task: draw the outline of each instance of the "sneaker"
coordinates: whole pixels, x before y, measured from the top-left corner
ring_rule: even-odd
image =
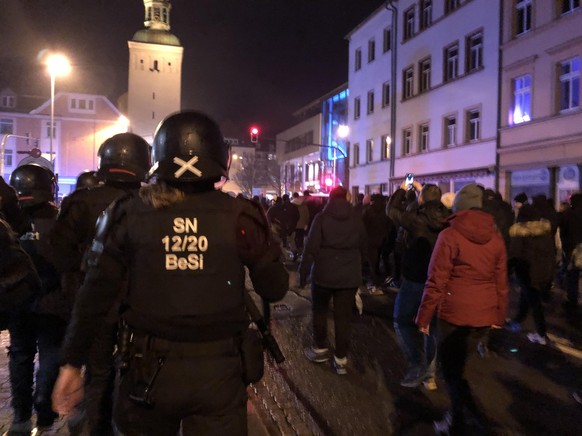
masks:
[[[422,383],[425,389],[429,391],[436,391],[438,388],[435,377],[434,376],[430,376],[425,379]]]
[[[32,429],[32,423],[30,419],[29,420],[18,422],[14,422],[11,424],[9,430],[3,435],[10,436],[23,436],[25,435],[30,436]]]
[[[341,359],[335,356],[334,357],[333,362],[333,366],[335,370],[338,375],[346,375],[347,373],[347,358],[345,357]]]
[[[375,286],[371,286],[373,287],[368,288],[368,293],[373,296],[383,295],[383,291],[379,287]]]
[[[424,380],[425,376],[424,372],[417,368],[410,369],[402,380],[400,384],[404,387],[408,387],[415,388],[419,386]]]
[[[535,343],[542,345],[546,345],[548,341],[547,337],[546,336],[542,336],[537,333],[533,332],[535,333],[529,333],[528,332],[527,337],[530,342]]]
[[[575,401],[581,405],[582,405],[582,391],[579,390],[574,392],[573,391],[572,395]]]
[[[436,435],[450,435],[452,424],[453,418],[452,420],[452,415],[450,412],[446,412],[442,419],[438,421],[433,421],[433,427]]]
[[[513,320],[509,320],[505,325],[505,328],[510,331],[516,333],[520,332],[522,329],[521,323],[518,322]]]
[[[311,362],[318,363],[324,363],[328,361],[329,357],[329,351],[326,347],[322,349],[311,347],[304,350],[304,354]]]
[[[392,278],[386,283],[388,287],[394,288],[400,288],[400,281],[394,278]]]

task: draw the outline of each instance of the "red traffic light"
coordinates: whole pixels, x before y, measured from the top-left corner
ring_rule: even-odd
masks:
[[[258,140],[259,129],[255,126],[254,126],[250,128],[250,138],[251,142],[256,143]]]
[[[333,185],[333,181],[332,177],[328,177],[330,176],[326,177],[324,182],[327,187],[331,187]]]

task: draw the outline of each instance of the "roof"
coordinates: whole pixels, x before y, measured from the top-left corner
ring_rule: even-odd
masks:
[[[176,46],[180,47],[181,43],[177,37],[168,31],[160,29],[143,29],[136,32],[133,37],[131,41],[140,42],[154,44],[167,45],[172,46]]]

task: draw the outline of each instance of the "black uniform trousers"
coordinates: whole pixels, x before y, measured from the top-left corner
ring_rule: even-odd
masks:
[[[239,347],[239,340],[234,338],[218,341],[194,343],[178,343],[152,338],[143,352],[144,358],[142,363],[136,354],[131,358],[129,370],[122,376],[114,410],[115,425],[124,436],[151,435],[162,436],[177,435],[180,430],[182,435],[217,435],[242,436],[247,434],[246,388],[242,376],[242,365]],[[145,375],[140,369],[140,364],[146,374],[145,379],[151,380],[158,368],[150,393],[151,405],[141,404],[130,397],[135,396],[136,382]]]

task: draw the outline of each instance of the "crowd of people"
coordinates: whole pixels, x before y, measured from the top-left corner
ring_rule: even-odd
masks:
[[[576,246],[582,252],[582,193],[574,193],[558,212],[554,209],[552,200],[541,194],[530,200],[524,192],[515,196],[512,206],[496,192],[473,183],[467,184],[456,193],[443,193],[437,185],[405,182],[388,198],[380,194],[360,195],[348,206],[349,194],[342,188],[334,189],[327,204],[307,234],[305,247],[299,266],[300,286],[305,286],[310,275],[313,304],[313,345],[305,350],[306,357],[317,364],[330,361],[338,374],[347,374],[350,317],[345,306],[353,306],[359,292],[377,293],[397,291],[392,318],[397,341],[408,367],[401,382],[402,386],[413,388],[423,386],[430,391],[438,389],[435,377],[438,365],[451,401],[451,410],[434,426],[438,434],[470,434],[488,427],[487,419],[480,410],[463,375],[465,363],[471,349],[486,354],[489,329],[505,328],[515,332],[521,331],[530,310],[536,329],[526,335],[533,344],[549,344],[543,306],[551,299],[557,300],[553,288],[557,285],[566,291],[562,307],[568,315],[577,314],[580,267],[576,263]],[[335,342],[333,360],[327,336],[327,316],[331,298],[333,303]],[[519,291],[519,302],[515,314],[508,310],[509,289]]]
[[[174,434],[181,428],[184,434],[246,434],[245,382],[256,377],[245,373],[254,366],[245,341],[249,319],[245,309],[245,266],[257,292],[264,300],[264,317],[269,320],[268,303],[282,298],[290,284],[282,260],[298,262],[299,287],[312,286],[313,343],[303,351],[307,359],[316,363],[330,362],[338,375],[348,374],[352,311],[363,293],[373,295],[397,291],[392,319],[397,341],[407,366],[400,385],[410,388],[438,389],[436,374],[439,368],[451,401],[450,411],[434,425],[437,433],[469,434],[488,425],[463,374],[469,351],[486,348],[486,337],[492,327],[520,331],[530,311],[536,328],[526,336],[537,345],[549,344],[544,309],[556,284],[565,291],[564,311],[577,314],[582,253],[582,193],[575,193],[556,211],[551,200],[540,194],[531,199],[521,192],[509,205],[498,193],[471,182],[455,193],[442,191],[437,185],[406,180],[389,198],[379,193],[352,197],[344,187],[334,187],[325,202],[307,192],[282,195],[271,202],[258,196],[248,200],[219,191],[228,176],[229,150],[213,120],[198,112],[186,111],[169,116],[156,132],[152,153],[145,139],[127,132],[107,139],[99,149],[99,169],[81,174],[75,191],[55,205],[55,174],[48,168],[34,164],[21,165],[12,172],[9,185],[0,177],[0,325],[10,333],[9,369],[14,417],[8,436],[31,434],[35,422],[37,435],[50,428],[60,412],[64,414],[71,434]],[[513,287],[520,293],[517,312],[508,313],[508,293]],[[335,343],[329,343],[327,319],[333,313]],[[179,381],[194,370],[197,381],[186,386]],[[38,373],[34,373],[36,353],[40,356]],[[118,373],[117,402],[112,399]]]

